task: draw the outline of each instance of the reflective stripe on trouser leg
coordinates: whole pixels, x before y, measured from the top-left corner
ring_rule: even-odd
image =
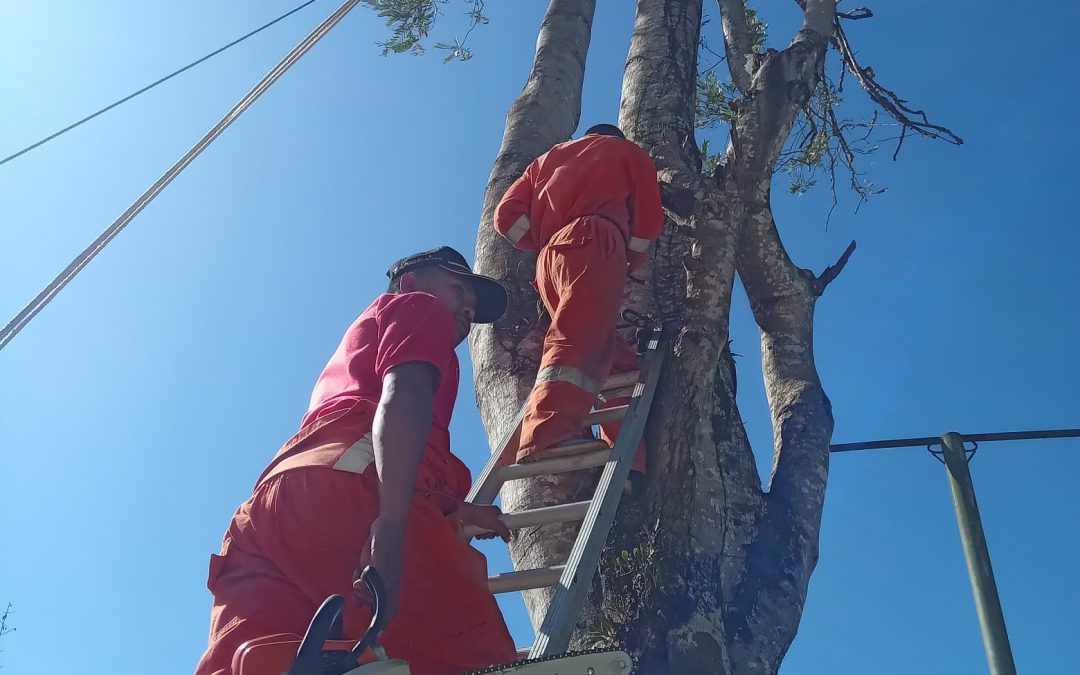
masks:
[[[590,377],[582,370],[573,366],[552,365],[544,368],[537,374],[536,384],[549,381],[567,382],[595,395],[601,391],[602,383],[595,379]]]
[[[574,383],[564,378],[540,380],[533,390],[522,426],[519,459],[583,433],[585,419],[595,399],[595,394],[611,370],[618,338],[615,328],[626,279],[626,248],[620,229],[600,219],[579,219],[559,232],[540,253],[537,260],[536,279],[539,292],[551,316],[551,324],[545,336],[540,373],[569,374],[569,368],[579,371],[595,383]]]

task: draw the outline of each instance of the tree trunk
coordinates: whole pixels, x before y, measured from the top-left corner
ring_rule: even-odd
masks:
[[[624,502],[575,638],[576,646],[616,642],[634,653],[642,673],[775,673],[796,632],[814,564],[827,472],[832,416],[812,359],[813,306],[828,282],[794,266],[781,243],[771,216],[769,188],[777,158],[796,118],[820,78],[835,5],[827,0],[807,1],[805,25],[784,52],[747,53],[745,6],[740,0],[720,0],[729,64],[741,93],[726,159],[714,177],[703,176],[693,130],[702,0],[640,0],[623,85],[620,127],[654,156],[661,180],[691,197],[692,209],[668,223],[642,276],[646,283],[628,288],[628,304],[662,318],[672,338],[670,359],[660,382],[647,433],[650,469],[646,494]],[[536,318],[536,297],[529,286],[534,258],[513,250],[493,233],[490,217],[500,196],[532,159],[569,137],[577,125],[593,1],[553,0],[545,18],[530,79],[508,116],[503,143],[488,185],[477,247],[478,268],[505,280],[511,290],[510,310],[494,327],[476,331],[471,342],[480,410],[492,439],[504,431],[532,385],[544,328]],[[735,272],[739,272],[761,331],[764,374],[774,428],[775,460],[768,492],[762,490],[757,468],[736,407],[734,365],[727,347],[729,310]],[[511,511],[588,497],[594,476],[575,474],[511,483],[503,491],[504,508]],[[518,569],[564,563],[577,527],[549,526],[519,533],[510,547]],[[533,592],[525,598],[535,626],[550,594]]]
[[[538,296],[529,283],[534,279],[535,255],[516,250],[493,230],[494,209],[508,187],[534,159],[556,144],[570,139],[579,122],[583,80],[596,0],[552,0],[541,25],[533,67],[525,86],[508,114],[502,144],[486,188],[483,212],[477,238],[476,263],[478,272],[500,278],[510,291],[507,313],[493,326],[481,326],[472,332],[470,341],[478,403],[489,439],[498,439],[510,425],[531,388],[536,375],[546,324],[541,324],[537,309]],[[517,570],[565,563],[577,529],[570,526],[551,526],[519,531],[511,544],[511,554]],[[502,507],[506,512],[565,502],[587,481],[589,476],[570,474],[515,482],[502,490]],[[541,619],[552,592],[544,590],[525,593],[525,600],[535,626]]]

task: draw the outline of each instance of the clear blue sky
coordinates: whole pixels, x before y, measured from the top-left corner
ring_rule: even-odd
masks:
[[[500,140],[505,113],[527,76],[544,2],[489,1],[492,24],[472,35],[473,61],[443,67],[438,56],[381,58],[374,44],[385,32],[371,12],[358,9],[240,120],[0,354],[0,601],[14,601],[17,632],[0,639],[0,663],[13,675],[54,672],[62,661],[90,674],[190,673],[205,644],[209,603],[205,570],[229,518],[279,444],[295,430],[315,378],[347,325],[382,288],[390,260],[445,242],[471,255],[484,186]],[[1073,29],[1080,19],[1076,4],[1059,0],[1022,13],[1011,2],[883,3],[875,20],[851,26],[851,37],[883,81],[968,140],[961,149],[911,138],[895,164],[889,146],[864,166],[888,191],[856,214],[844,201],[826,228],[827,193],[777,198],[777,220],[798,263],[820,271],[855,237],[860,249],[818,308],[818,367],[836,409],[836,442],[934,434],[1080,426],[1080,286],[1075,268],[1080,236],[1075,210],[1077,76]],[[785,675],[948,674],[985,672],[985,662],[943,468],[922,449],[909,449],[834,456],[822,535],[822,554],[799,635],[782,670]],[[322,0],[287,22],[0,170],[0,319],[7,320],[249,88],[273,63],[333,8]],[[59,2],[8,3],[0,32],[0,154],[6,155],[292,7],[294,0]],[[1080,476],[1080,444],[1073,440],[983,445],[973,470],[1018,666],[1023,673],[1080,672],[1075,483]],[[631,2],[601,2],[586,84],[583,124],[614,120],[632,18]],[[764,468],[772,441],[760,378],[756,329],[741,297],[732,313],[742,409]],[[458,452],[477,470],[488,450],[466,376],[453,429]],[[504,605],[516,638],[523,645],[532,637],[518,600]],[[794,19],[784,3],[767,3],[763,16],[779,31]],[[465,21],[451,13],[439,37],[459,35]],[[492,569],[507,569],[507,557],[491,545]],[[851,111],[867,110],[862,93],[850,88]]]

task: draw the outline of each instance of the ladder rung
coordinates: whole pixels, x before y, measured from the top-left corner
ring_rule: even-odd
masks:
[[[508,529],[513,530],[550,524],[578,521],[584,520],[591,501],[581,501],[567,504],[563,504],[504,514],[501,518]],[[470,537],[475,537],[487,531],[473,526],[467,526],[464,533]]]
[[[637,370],[624,373],[618,374],[611,377],[605,382],[602,388],[603,393],[612,390],[632,386],[638,382],[640,374]]]
[[[586,417],[585,424],[589,426],[606,423],[623,419],[626,415],[629,409],[629,405],[620,406],[593,411]]]
[[[608,401],[621,398],[628,398],[633,395],[637,385],[614,389],[603,392],[603,400]]]
[[[611,449],[604,449],[599,451],[520,464],[514,464],[498,468],[494,477],[500,484],[507,481],[542,475],[549,475],[602,466],[611,458]]]
[[[489,577],[488,581],[490,593],[496,594],[534,589],[553,586],[558,584],[564,568],[564,564],[551,567],[510,572]]]
[[[599,439],[595,439],[571,445],[549,448],[539,451],[539,456],[545,459],[578,455],[599,450],[605,450],[610,448],[607,443]]]

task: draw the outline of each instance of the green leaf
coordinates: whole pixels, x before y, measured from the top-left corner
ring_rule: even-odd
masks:
[[[378,43],[384,55],[410,52],[419,56],[425,53],[424,41],[428,38],[434,24],[448,0],[360,0],[363,4],[375,11],[386,23],[392,35],[384,42]],[[442,61],[467,61],[474,55],[464,44],[474,27],[490,23],[488,18],[483,12],[485,0],[465,0],[468,8],[465,14],[471,22],[464,37],[451,43],[436,43],[435,48],[449,52]]]
[[[767,32],[768,24],[763,21],[756,10],[752,8],[747,8],[746,12],[748,25],[751,35],[753,48],[756,52],[760,52],[764,50],[767,40]]]
[[[712,70],[698,79],[697,86],[696,126],[700,129],[707,129],[721,123],[730,124],[735,118],[732,102],[738,97],[738,93],[734,85],[729,81],[720,81]]]

